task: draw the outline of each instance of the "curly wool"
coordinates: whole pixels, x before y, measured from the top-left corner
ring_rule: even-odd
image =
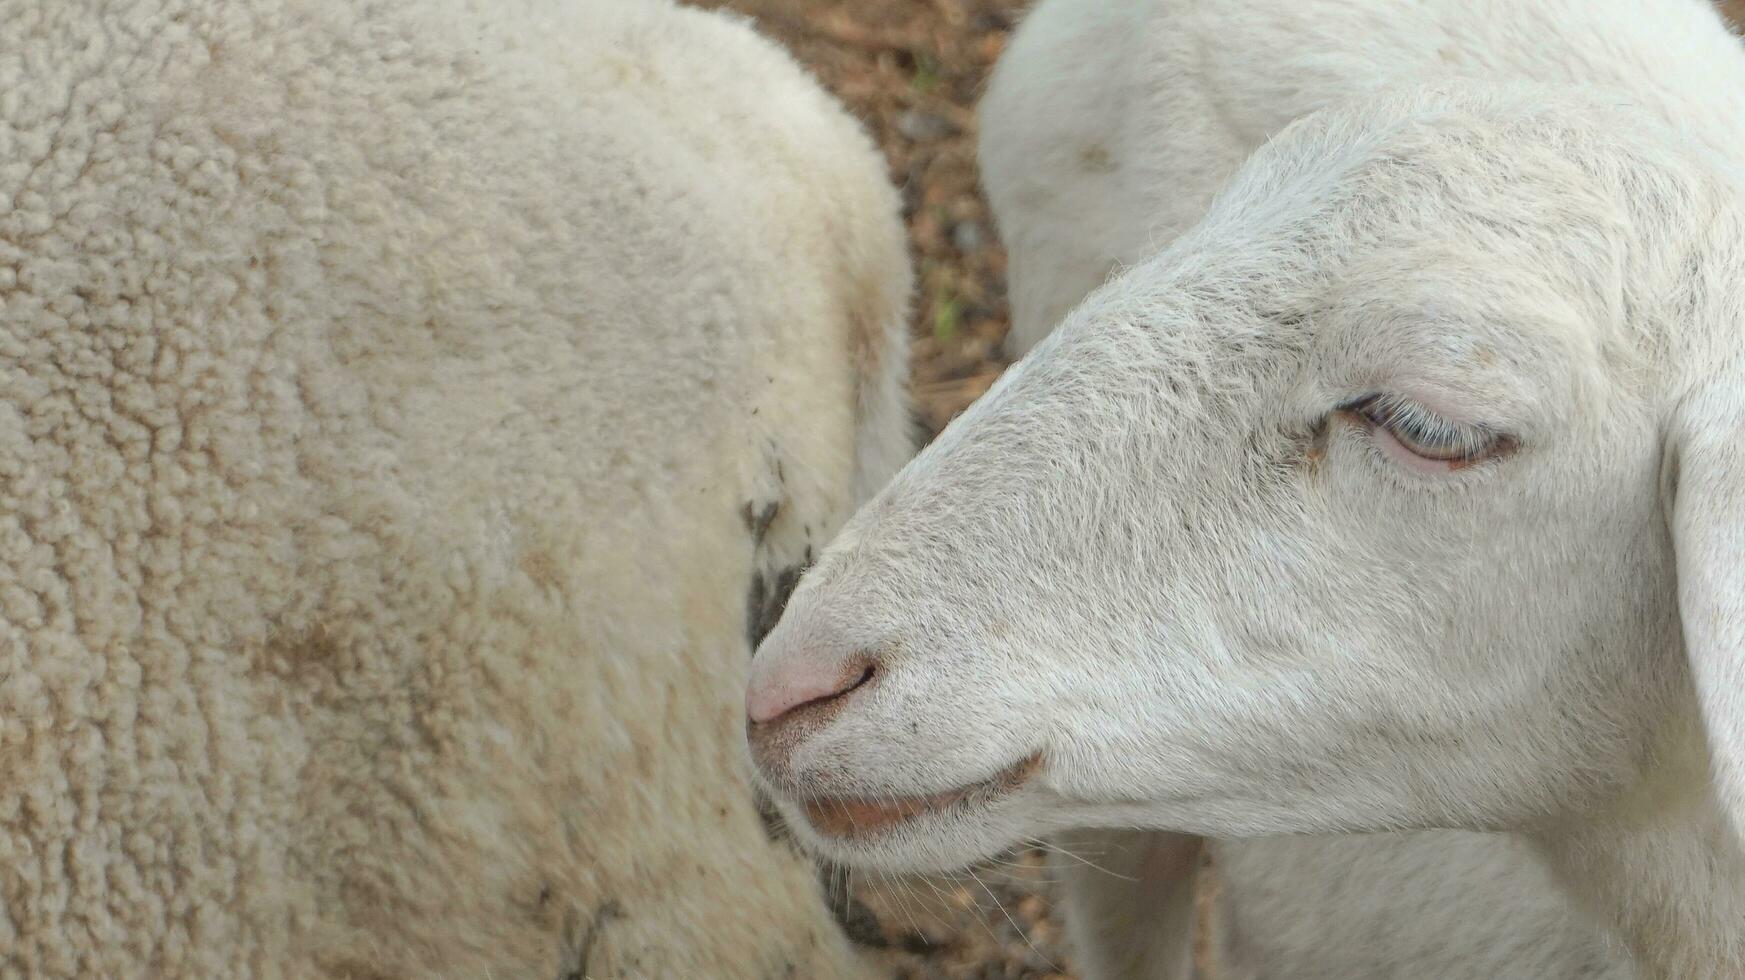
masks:
[[[867,139],[788,57],[734,20],[662,4],[472,0],[0,0],[0,738],[0,976],[272,977],[854,976],[863,968],[823,907],[811,864],[762,830],[736,739],[749,596],[805,558],[905,455],[902,316],[909,283],[894,199]]]

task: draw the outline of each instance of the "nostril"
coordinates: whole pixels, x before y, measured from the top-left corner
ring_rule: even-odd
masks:
[[[836,696],[846,695],[870,682],[878,669],[876,663],[868,663],[859,677],[850,685]]]
[[[867,657],[858,657],[831,670],[820,665],[803,664],[761,679],[750,687],[747,698],[748,719],[754,724],[766,724],[808,708],[819,707],[842,699],[872,682],[880,671],[877,662]]]
[[[799,711],[809,707],[821,705],[845,697],[871,681],[876,669],[873,665],[868,665],[852,681],[836,690],[816,696],[800,702],[786,709],[783,714]]]

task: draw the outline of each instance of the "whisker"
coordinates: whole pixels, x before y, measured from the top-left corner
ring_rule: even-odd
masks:
[[[1030,949],[1048,965],[1049,969],[1058,972],[1060,967],[1038,949],[1024,930],[1004,907],[995,894],[975,873],[973,869],[967,869],[970,875],[990,898]]]
[[[894,880],[889,874],[882,871],[878,874],[887,888],[887,892],[895,901],[908,923],[913,934],[919,936],[924,934],[913,915],[903,893],[906,890],[899,881]]]
[[[1032,844],[1040,849],[1069,859],[1106,875],[1122,880],[1137,882],[1138,878],[1113,871],[1086,858],[1079,854],[1058,845],[1035,839]]]

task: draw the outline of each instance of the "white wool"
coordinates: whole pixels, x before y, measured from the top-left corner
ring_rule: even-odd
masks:
[[[878,672],[762,771],[812,845],[841,860],[881,868],[953,866],[1035,834],[1076,827],[1073,840],[1121,842],[1160,890],[1072,883],[1076,934],[1110,977],[1130,975],[1110,920],[1132,920],[1131,943],[1180,934],[1174,918],[1143,920],[1182,892],[1180,862],[1144,862],[1191,845],[1190,837],[1124,835],[1132,827],[1221,838],[1421,830],[1425,835],[1217,844],[1232,881],[1222,920],[1224,947],[1251,976],[1677,977],[1745,975],[1745,715],[1741,715],[1738,440],[1738,325],[1745,316],[1745,56],[1711,9],[1696,0],[1186,3],[1047,0],[1015,38],[984,103],[983,171],[1012,256],[1015,350],[1037,347],[861,511],[796,592],[787,616],[760,651],[755,683],[829,650],[874,651]],[[1373,393],[1404,396],[1476,431],[1508,433],[1512,449],[1464,470],[1432,470],[1346,406]],[[829,836],[803,823],[800,798],[924,796],[983,781],[1035,753],[1043,762],[1015,792],[987,792],[880,834]],[[1178,970],[1176,951],[1145,949],[1146,969]]]
[[[765,834],[741,759],[739,692],[753,630],[779,606],[779,586],[906,455],[903,317],[909,281],[895,196],[865,135],[790,58],[738,20],[657,3],[496,0],[0,0],[0,975],[26,977],[781,977],[859,975],[865,968],[824,909],[812,863]]]

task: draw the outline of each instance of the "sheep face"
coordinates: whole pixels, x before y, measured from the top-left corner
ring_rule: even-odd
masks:
[[[956,866],[1064,826],[1146,826],[1225,836],[1443,826],[1510,827],[1590,806],[1636,778],[1689,718],[1690,674],[1683,659],[1662,453],[1673,348],[1700,332],[1704,291],[1723,281],[1712,236],[1729,191],[1638,119],[1539,93],[1399,98],[1305,120],[1255,157],[1196,231],[1099,290],[857,515],[800,586],[753,667],[751,743],[761,775],[803,837],[833,858],[896,869]]]

